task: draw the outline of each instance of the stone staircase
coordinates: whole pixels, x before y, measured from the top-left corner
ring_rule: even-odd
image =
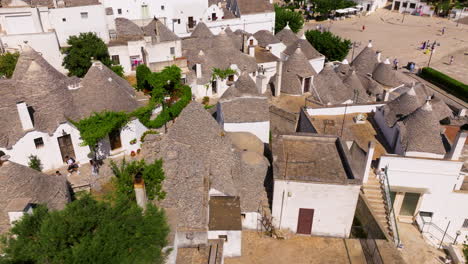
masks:
[[[383,189],[382,185],[378,179],[373,172],[371,172],[368,179],[367,183],[363,185],[363,191],[364,195],[369,203],[372,211],[376,219],[389,235],[393,238],[393,232],[389,217],[389,212],[386,200],[384,198],[385,193]]]

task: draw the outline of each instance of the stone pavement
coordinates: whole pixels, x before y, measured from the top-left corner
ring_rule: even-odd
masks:
[[[316,24],[321,24],[326,28],[330,28],[331,32],[345,38],[357,42],[358,47],[355,48],[354,57],[367,45],[369,40],[372,40],[375,49],[382,51],[382,59],[389,58],[392,60],[397,57],[401,66],[405,66],[408,62],[413,61],[419,66],[427,66],[430,55],[423,52],[420,48],[422,42],[429,40],[431,43],[435,41],[441,44],[436,49],[431,61],[431,65],[466,83],[468,82],[468,55],[464,55],[464,52],[468,52],[468,25],[461,25],[456,28],[456,23],[443,18],[433,17],[423,17],[406,15],[403,23],[403,15],[383,8],[368,16],[357,17],[339,21],[327,22],[310,22],[305,25],[305,29],[315,29]],[[455,57],[455,65],[445,65],[444,63],[449,61],[449,58],[453,53]],[[441,34],[441,29],[446,26],[446,31],[444,35]],[[360,31],[363,25],[367,26],[364,32]],[[352,50],[347,59],[351,61]]]

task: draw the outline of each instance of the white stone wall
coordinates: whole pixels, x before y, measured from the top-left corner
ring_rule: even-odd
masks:
[[[214,231],[209,230],[211,231],[208,231],[208,239],[218,239],[220,235],[227,235],[227,241],[224,242],[223,249],[223,257],[237,257],[241,256],[242,235],[242,231],[238,230],[215,231]]]
[[[257,228],[261,225],[260,222],[261,218],[262,218],[260,214],[256,212],[244,212],[242,213],[246,215],[245,216],[242,220],[242,227],[243,229],[252,230],[257,230]]]
[[[81,34],[79,33],[93,32],[107,44],[109,41],[109,35],[105,11],[105,7],[102,5],[94,5],[92,6],[85,6],[62,8],[50,9],[51,26],[55,29],[61,46],[66,46],[67,39],[71,36]],[[88,14],[87,18],[82,18],[81,13],[86,13]]]
[[[356,208],[360,187],[359,185],[345,185],[323,184],[310,183],[293,181],[287,181],[275,179],[274,184],[273,207],[272,213],[273,217],[273,223],[277,228],[284,229],[290,229],[293,233],[297,231],[299,208],[314,209],[314,213],[312,227],[312,235],[340,237],[347,238],[349,236]]]
[[[361,105],[349,105],[347,106],[343,105],[327,107],[311,108],[307,108],[307,111],[308,115],[312,116],[327,115],[343,115],[346,111],[346,114],[364,113],[368,113],[375,112],[377,108],[384,105],[385,104],[365,104]]]
[[[45,33],[26,34],[6,35],[1,37],[3,44],[7,51],[14,52],[20,52],[25,45],[26,40],[28,45],[38,52],[41,53],[45,60],[51,64],[54,68],[63,73],[66,73],[67,71],[62,65],[64,55],[60,51],[58,40],[55,32],[43,32]]]
[[[145,48],[148,53],[148,63],[152,63],[168,61],[173,61],[174,58],[177,58],[182,56],[182,49],[181,42],[179,39],[178,41],[164,42],[153,45],[151,43],[147,43],[146,48]],[[173,54],[170,53],[171,48],[174,48],[175,53]]]
[[[5,149],[0,149],[6,153],[6,154],[11,156],[10,160],[17,163],[27,166],[29,161],[28,157],[31,155],[37,155],[43,165],[43,170],[48,170],[64,166],[57,138],[67,134],[71,135],[75,153],[75,159],[79,162],[88,162],[88,155],[90,152],[89,147],[85,146],[80,146],[81,142],[79,132],[75,127],[68,123],[64,123],[59,126],[55,132],[51,135],[42,132],[34,131],[29,132],[13,145],[12,149],[7,150]],[[42,137],[44,143],[43,147],[37,149],[33,140],[40,137]]]
[[[66,134],[72,135],[71,136],[75,154],[75,160],[83,164],[89,162],[90,149],[86,146],[81,146],[82,141],[78,130],[72,125],[68,123],[64,123],[59,126],[55,132],[51,135],[42,132],[34,131],[29,132],[17,142],[13,145],[12,149],[8,149],[0,148],[6,154],[11,156],[10,160],[23,165],[28,166],[29,158],[30,155],[36,155],[42,162],[44,171],[58,168],[66,165],[62,159],[58,142],[58,138]],[[128,123],[126,127],[122,129],[121,136],[122,148],[114,151],[110,151],[110,144],[108,139],[103,140],[100,144],[101,150],[100,154],[105,157],[122,153],[130,154],[131,151],[135,151],[140,148],[141,144],[140,137],[148,129],[140,123],[139,120],[135,119]],[[34,139],[42,137],[44,143],[44,147],[36,148]],[[136,137],[137,143],[132,146],[129,142]]]
[[[432,222],[444,230],[447,226],[448,222],[451,221],[448,231],[448,234],[454,238],[456,231],[460,230],[468,235],[468,230],[462,230],[462,226],[464,219],[468,219],[468,193],[457,191],[460,187],[463,177],[460,173],[463,162],[456,161],[414,158],[395,156],[382,156],[378,168],[384,168],[388,165],[388,176],[391,190],[396,191],[402,188],[415,188],[427,190],[422,195],[419,210],[421,211],[434,212]]]
[[[6,34],[21,34],[40,33],[45,31],[41,24],[40,14],[39,9],[26,7],[21,8],[0,8],[0,23],[2,31]]]
[[[325,59],[324,55],[323,57],[321,57],[309,60],[309,62],[314,69],[319,74],[324,67]]]
[[[269,121],[266,121],[262,122],[256,122],[234,123],[223,123],[223,129],[228,132],[249,132],[255,135],[264,143],[269,143],[270,122]]]

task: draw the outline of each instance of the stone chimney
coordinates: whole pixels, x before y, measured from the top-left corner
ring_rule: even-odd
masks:
[[[277,76],[276,81],[275,92],[274,96],[280,96],[281,92],[282,75],[283,67],[283,62],[281,59],[277,64]]]
[[[377,61],[380,63],[381,61],[381,51],[377,51],[376,54]]]
[[[142,177],[142,175],[140,171],[135,177],[134,182],[134,187],[136,199],[137,204],[144,210],[146,210],[147,199],[144,181]]]
[[[262,74],[258,74],[256,78],[256,82],[257,88],[259,93],[262,94],[266,91],[267,87],[267,83],[268,81],[266,76]]]
[[[196,66],[196,75],[197,79],[203,78],[202,77],[202,65],[199,63],[197,63]]]
[[[447,155],[447,159],[454,160],[459,160],[460,157],[463,151],[464,146],[468,135],[468,131],[462,128],[461,128],[457,135],[455,140],[452,145],[450,152]]]
[[[367,183],[369,176],[371,168],[371,164],[373,157],[375,149],[375,143],[376,142],[373,141],[369,142],[368,149],[366,157],[366,161],[364,173],[363,178],[363,183]]]
[[[27,104],[24,102],[18,102],[17,104],[17,108],[19,116],[23,129],[24,130],[29,130],[34,128],[33,122],[30,114],[28,108]]]
[[[255,46],[249,46],[249,51],[248,55],[252,57],[255,57]]]
[[[372,40],[369,40],[369,42],[367,46],[367,47],[372,48],[373,47],[372,42]]]

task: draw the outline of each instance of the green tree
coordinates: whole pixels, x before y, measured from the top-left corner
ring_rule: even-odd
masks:
[[[165,177],[162,165],[163,164],[162,160],[157,160],[152,163],[147,164],[144,160],[128,162],[124,159],[119,165],[112,161],[111,162],[111,168],[115,176],[114,180],[114,184],[117,190],[117,194],[125,197],[130,200],[135,200],[134,183],[135,176],[139,174],[142,178],[144,180],[146,193],[149,200],[155,200],[153,199],[161,200],[165,198],[165,193],[162,189],[162,183]]]
[[[275,33],[277,33],[283,29],[288,24],[292,31],[296,33],[300,31],[302,28],[304,24],[304,20],[303,16],[299,13],[290,10],[286,8],[280,7],[277,5],[275,5],[275,13],[276,17],[275,26]]]
[[[105,65],[110,68],[120,76],[123,76],[123,67],[112,67],[112,62],[110,59],[107,45],[94,33],[89,32],[87,33],[82,33],[78,36],[72,36],[66,41],[69,47],[64,50],[65,57],[62,65],[69,71],[69,75],[73,75],[79,77],[83,77],[91,66],[92,64],[92,59],[100,61]]]
[[[3,253],[0,257],[0,262],[5,263],[142,263],[164,263],[164,253],[162,249],[167,245],[167,237],[169,230],[163,211],[149,203],[145,212],[132,201],[121,199],[112,203],[96,201],[88,194],[69,204],[62,211],[48,211],[46,207],[41,205],[34,209],[32,214],[27,214],[11,229],[11,233],[2,242]]]
[[[137,90],[141,91],[146,90],[151,90],[149,84],[148,85],[148,80],[149,74],[150,76],[152,72],[151,71],[146,65],[142,64],[136,68],[136,70]]]
[[[172,95],[180,86],[181,78],[181,69],[173,64],[172,66],[166,67],[160,72],[152,73],[148,75],[146,79],[150,88],[152,92],[152,97],[155,101],[160,102],[163,100],[164,96],[168,95]]]
[[[324,19],[330,16],[330,15],[334,10],[346,8],[355,6],[356,4],[355,2],[348,0],[332,0],[334,1],[326,0],[309,0],[309,1],[312,5],[312,11],[316,14],[320,14],[320,17]]]
[[[305,34],[306,38],[312,45],[316,49],[326,57],[328,61],[342,61],[347,55],[351,47],[351,40],[343,39],[329,32],[322,32],[314,30],[308,30]]]
[[[29,158],[28,165],[31,168],[38,171],[42,171],[42,164],[40,159],[35,155],[31,155],[27,158]]]
[[[124,77],[124,70],[123,66],[119,65],[112,65],[110,68],[111,70],[119,76],[122,77]]]
[[[13,74],[17,62],[19,57],[19,53],[18,52],[14,53],[6,52],[8,53],[1,54],[0,57],[0,77],[4,76],[7,78],[11,78]]]

